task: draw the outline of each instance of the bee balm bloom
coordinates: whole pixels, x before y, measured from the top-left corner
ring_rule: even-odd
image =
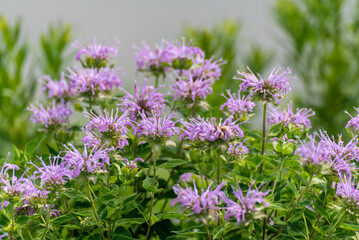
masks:
[[[238,90],[238,95],[232,94],[229,89],[227,91],[228,97],[226,97],[223,93],[223,95],[227,100],[220,108],[222,111],[226,106],[228,111],[228,112],[232,114],[233,115],[237,115],[239,116],[252,112],[254,107],[255,107],[255,103],[251,101],[250,100],[251,95],[245,96],[241,96],[240,90],[239,92]]]
[[[281,73],[279,73],[280,69],[273,69],[273,70],[267,79],[263,79],[261,75],[257,74],[257,76],[248,68],[251,73],[239,72],[238,70],[237,74],[241,76],[238,77],[234,77],[234,79],[241,80],[240,89],[241,91],[245,91],[249,90],[253,97],[259,100],[266,102],[273,102],[276,104],[280,103],[279,99],[283,97],[286,92],[290,90],[290,86],[288,81],[293,78],[287,75],[291,74],[291,70],[288,68]]]
[[[104,40],[102,44],[97,43],[97,41],[95,37],[94,37],[92,42],[88,41],[86,46],[81,44],[82,43],[76,42],[72,45],[79,49],[75,57],[76,60],[80,60],[82,55],[84,55],[87,57],[94,59],[105,60],[109,59],[111,55],[116,56],[117,56],[118,52],[117,48],[115,46],[119,43],[118,41],[114,41],[114,42],[109,44],[107,46]]]

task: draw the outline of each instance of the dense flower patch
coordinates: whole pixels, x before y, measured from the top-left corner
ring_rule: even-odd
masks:
[[[174,43],[163,40],[154,50],[146,44],[135,49],[138,71],[144,73],[144,81],[134,81],[134,94],[122,89],[122,80],[112,58],[118,54],[117,42],[99,44],[95,39],[85,45],[75,42],[77,65],[66,69],[57,81],[45,76],[41,81],[48,101],[27,107],[33,114],[30,120],[35,123],[43,134],[29,143],[23,151],[16,149],[3,160],[0,175],[1,198],[0,213],[1,236],[11,239],[306,239],[338,239],[358,236],[359,192],[357,169],[359,160],[358,133],[358,116],[352,117],[347,126],[352,138],[347,144],[341,136],[330,136],[323,130],[312,131],[310,119],[315,113],[310,109],[294,109],[291,102],[284,111],[278,105],[290,89],[290,83],[294,78],[290,69],[274,69],[267,78],[251,72],[238,72],[233,81],[238,86],[236,94],[229,90],[222,93],[225,103],[218,109],[212,109],[206,102],[206,96],[213,93],[213,84],[220,79],[223,61],[214,59],[184,40]],[[263,118],[262,129],[249,129],[249,121],[257,113]],[[75,113],[84,117],[85,124],[76,124],[79,120],[71,115]]]

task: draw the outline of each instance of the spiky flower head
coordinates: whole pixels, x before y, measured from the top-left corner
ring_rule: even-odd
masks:
[[[137,123],[137,127],[135,128],[134,133],[137,137],[144,137],[144,138],[154,142],[160,142],[164,141],[168,138],[172,137],[174,135],[178,135],[180,132],[179,128],[175,126],[178,121],[173,121],[172,119],[176,113],[172,113],[167,117],[166,115],[162,116],[161,112],[156,112],[152,111],[152,115],[148,117],[143,113],[140,113],[142,119]]]
[[[193,189],[186,184],[186,188],[183,188],[178,184],[172,187],[174,191],[177,196],[176,198],[172,200],[171,206],[173,206],[177,203],[180,203],[182,212],[185,209],[192,211],[195,214],[203,214],[210,215],[217,218],[220,204],[220,200],[224,197],[224,192],[220,191],[226,183],[223,183],[217,186],[214,190],[210,190],[212,183],[211,183],[206,190],[202,190],[200,194],[196,186],[195,181],[193,181]]]
[[[341,197],[346,201],[345,203],[349,209],[350,210],[355,214],[359,214],[359,182],[356,186],[355,184],[355,180],[354,178],[350,179],[349,177],[349,179],[345,177],[345,178],[340,181],[337,185],[336,195],[337,195]]]
[[[177,77],[174,81],[174,85],[173,83],[172,88],[175,92],[174,95],[174,99],[177,100],[189,101],[194,102],[200,100],[205,99],[208,94],[212,94],[213,90],[212,91],[212,86],[215,80],[216,79],[210,78],[205,78],[202,76],[198,78],[193,78],[195,77],[191,74],[190,73],[187,77],[183,77],[177,76]]]
[[[194,79],[198,79],[202,77],[205,79],[209,79],[218,80],[220,77],[222,73],[220,66],[224,63],[222,59],[214,60],[212,56],[210,59],[205,59],[200,57],[196,57],[198,58],[195,58],[193,64],[194,64],[191,69],[182,71],[182,76],[189,77],[190,73],[192,75]],[[180,74],[180,71],[178,71],[178,74]]]
[[[58,156],[51,157],[50,155],[49,160],[49,164],[47,165],[40,157],[40,161],[42,166],[40,167],[32,163],[31,164],[37,169],[34,173],[34,177],[40,179],[41,181],[41,186],[46,189],[57,190],[63,186],[67,181],[72,179],[73,177],[72,172],[70,169],[69,165],[64,162],[60,160],[62,159]]]
[[[254,216],[259,210],[259,206],[263,204],[265,207],[269,207],[270,204],[266,201],[265,197],[268,193],[268,191],[264,192],[254,189],[249,188],[245,196],[242,190],[238,185],[238,191],[233,188],[233,193],[236,199],[235,201],[226,197],[223,197],[222,200],[228,205],[223,208],[226,209],[225,218],[228,222],[231,217],[235,217],[238,223],[246,223],[246,218],[250,218]]]
[[[165,101],[162,94],[158,92],[160,88],[156,88],[147,85],[147,81],[146,78],[140,91],[136,81],[134,85],[134,94],[132,95],[125,91],[126,95],[122,99],[118,98],[122,102],[117,105],[121,107],[121,111],[124,112],[128,111],[130,115],[131,120],[135,121],[140,117],[140,113],[145,113],[148,117],[152,111],[163,111],[165,105]]]
[[[89,112],[85,116],[90,119],[90,120],[86,127],[83,131],[87,134],[82,140],[85,144],[91,147],[99,147],[107,142],[117,148],[122,148],[128,144],[127,138],[127,134],[129,131],[128,127],[130,126],[134,127],[131,121],[128,117],[127,112],[119,116],[119,109],[116,109],[115,113],[113,108],[110,113],[106,110],[101,111],[99,107],[96,107],[98,114],[93,111]]]
[[[106,172],[106,165],[110,164],[109,152],[113,150],[109,148],[106,148],[103,146],[98,149],[94,148],[89,151],[85,145],[82,153],[78,150],[71,144],[69,143],[70,148],[66,146],[67,151],[65,151],[65,155],[63,159],[66,165],[67,165],[71,168],[73,178],[79,176],[81,172],[89,173]]]
[[[226,107],[229,113],[236,116],[238,118],[240,118],[245,115],[252,112],[256,104],[250,100],[251,96],[252,95],[248,95],[246,96],[240,93],[242,92],[240,91],[239,90],[237,95],[231,93],[230,90],[227,90],[228,97],[223,94],[227,101],[222,105],[221,105],[220,109],[222,110]]]
[[[114,41],[111,43],[107,45],[105,39],[101,44],[97,42],[96,37],[94,37],[92,42],[88,40],[86,45],[82,45],[81,43],[77,42],[76,41],[73,45],[74,47],[79,49],[75,57],[76,60],[80,60],[82,63],[84,67],[90,68],[94,67],[97,68],[101,68],[106,66],[110,57],[112,56],[116,56],[118,55],[118,51],[116,47],[117,44],[119,44],[119,41]],[[84,59],[81,59],[82,55],[86,55]]]
[[[239,120],[233,121],[233,116],[230,116],[222,122],[222,118],[217,122],[216,118],[213,117],[209,119],[204,119],[199,116],[196,118],[190,118],[188,122],[182,122],[184,126],[183,132],[180,137],[180,139],[188,139],[194,142],[211,142],[218,141],[222,142],[225,141],[229,141],[236,137],[243,137],[244,133],[242,129],[240,129],[238,121]]]
[[[352,129],[354,130],[354,134],[358,135],[357,134],[359,133],[359,108],[355,108],[354,106],[354,108],[358,113],[355,117],[354,117],[347,112],[346,112],[351,118],[348,122],[346,126],[347,129]]]
[[[249,91],[252,95],[254,99],[259,100],[263,102],[266,102],[278,104],[280,103],[279,99],[283,97],[286,92],[290,90],[290,86],[288,81],[294,77],[289,76],[292,71],[288,68],[281,73],[279,73],[281,69],[273,69],[271,73],[267,79],[263,79],[261,75],[257,74],[257,77],[248,67],[249,73],[241,72],[237,71],[238,77],[234,77],[234,79],[241,80],[240,89],[242,91]]]
[[[67,109],[67,105],[62,102],[56,103],[55,99],[53,102],[52,106],[45,107],[38,103],[36,108],[34,105],[30,105],[28,108],[29,111],[33,112],[33,114],[30,118],[31,122],[36,123],[37,126],[40,122],[45,128],[50,129],[52,129],[68,123],[68,118],[72,115],[72,111],[68,108]]]
[[[99,92],[109,91],[116,87],[122,86],[123,84],[117,73],[113,70],[108,68],[102,68],[98,69],[94,68],[81,68],[76,66],[73,70],[68,67],[69,74],[68,76],[70,89],[86,95],[95,95]]]
[[[274,107],[270,106],[269,111],[269,115],[267,120],[269,124],[274,124],[283,123],[285,127],[291,124],[296,127],[299,127],[303,129],[307,129],[311,127],[311,123],[309,119],[309,117],[313,116],[316,114],[310,109],[304,109],[306,108],[298,109],[297,107],[296,113],[293,112],[292,107],[293,103],[291,101],[288,105],[287,110],[282,111],[279,107]]]
[[[249,153],[249,151],[247,147],[243,144],[247,139],[242,142],[239,142],[237,141],[232,144],[230,141],[228,144],[227,154],[232,157],[244,157],[244,155]]]
[[[44,82],[43,80],[44,85],[43,90],[48,92],[48,97],[51,98],[66,100],[71,97],[76,95],[78,93],[77,90],[78,89],[70,88],[68,83],[66,80],[65,75],[63,72],[59,81],[55,81],[48,76],[44,76]]]
[[[155,77],[163,76],[169,69],[172,59],[172,55],[169,53],[168,48],[169,43],[163,39],[159,45],[153,50],[145,43],[141,44],[144,46],[141,48],[135,47],[136,51],[135,59],[139,70],[146,71],[152,73]]]
[[[168,51],[171,56],[171,66],[173,69],[186,70],[190,69],[192,66],[196,58],[204,59],[204,53],[200,48],[192,46],[192,39],[187,45],[185,38],[182,38],[182,42],[178,42],[174,44],[170,45],[169,44]]]

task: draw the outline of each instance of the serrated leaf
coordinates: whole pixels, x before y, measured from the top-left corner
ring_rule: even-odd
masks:
[[[167,169],[171,169],[178,166],[188,163],[189,161],[184,160],[180,159],[172,159],[158,166],[161,168]]]
[[[154,192],[154,193],[158,191],[157,186],[158,188],[158,183],[156,183],[154,179],[147,176],[145,180],[144,180],[142,185],[144,189],[148,192]]]

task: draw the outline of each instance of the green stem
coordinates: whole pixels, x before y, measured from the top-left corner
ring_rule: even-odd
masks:
[[[319,211],[317,217],[315,224],[313,225],[316,226],[317,226],[321,217],[321,215]],[[324,208],[327,196],[328,191],[325,191],[325,194],[323,202],[321,207]],[[309,240],[311,240],[313,238],[315,231],[315,229],[314,226],[311,232]]]
[[[264,102],[263,107],[263,111],[262,128],[262,148],[261,155],[264,155],[265,149],[266,132],[266,112],[267,104],[268,103]],[[261,174],[263,170],[263,163],[261,163],[260,168],[259,174]]]
[[[285,160],[285,158],[282,158],[281,160],[278,174],[276,174],[276,178],[274,183],[271,195],[273,196],[274,194],[275,189],[277,184],[280,179],[281,181],[281,177],[284,164]]]
[[[155,81],[155,88],[158,88],[159,82],[159,78],[160,77],[156,76]]]
[[[47,218],[45,222],[45,230],[42,236],[41,240],[43,240],[44,239],[46,234],[48,230],[50,221],[51,209],[54,199],[54,192],[52,192],[50,193],[51,197],[49,202],[48,211]]]
[[[99,228],[101,235],[102,239],[105,240],[105,237],[101,226],[99,222],[99,218],[96,210],[96,206],[93,198],[92,195],[91,191],[92,191],[89,180],[90,179],[86,178],[87,184],[88,193],[90,202],[92,206],[95,217],[96,224]]]
[[[221,182],[221,178],[220,163],[220,159],[218,149],[217,150],[217,180],[218,186]]]
[[[305,192],[307,192],[308,189],[312,180],[313,176],[310,176],[310,178],[307,184],[304,189],[301,193],[299,197],[296,200],[291,210],[287,216],[284,220],[284,222],[288,222],[288,221],[290,217],[294,211],[296,207],[297,204],[303,196]],[[280,234],[281,231],[285,225],[283,225],[268,239],[270,240],[279,234]]]
[[[150,211],[149,215],[149,219],[148,228],[147,230],[145,239],[147,240],[149,236],[151,227],[152,227],[152,215],[154,203],[154,194],[152,191],[151,196]],[[156,162],[157,158],[159,155],[159,153],[155,154],[153,155],[155,155],[153,159],[153,173],[154,183],[156,184],[157,181],[156,176]]]
[[[346,209],[344,207],[342,210],[342,215],[336,223],[331,226],[327,235],[326,238],[329,239],[330,235],[331,237],[332,232],[335,228],[336,226],[341,224],[344,220],[347,215]]]
[[[31,240],[33,240],[32,234],[31,233],[27,225],[26,224],[26,229],[29,236]]]
[[[206,230],[209,240],[212,240],[210,232],[207,225],[205,225]]]

